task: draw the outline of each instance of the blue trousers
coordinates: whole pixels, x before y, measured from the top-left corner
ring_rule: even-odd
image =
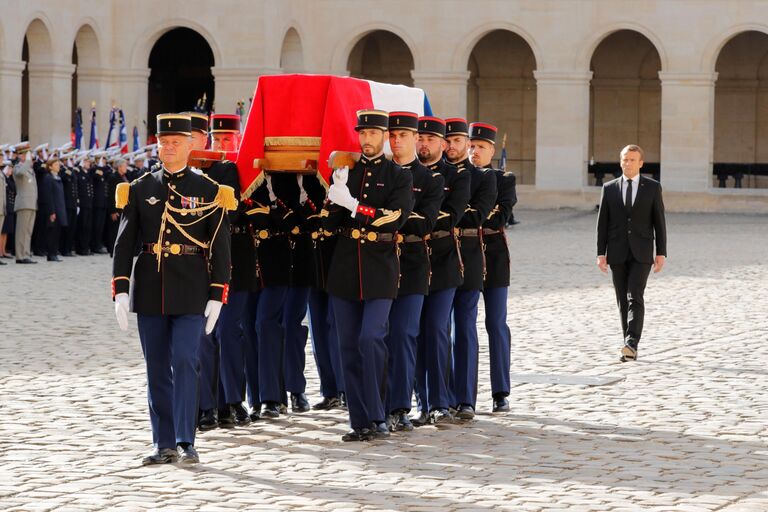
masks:
[[[218,393],[223,395],[223,401],[227,404],[241,403],[244,398],[246,377],[245,376],[245,361],[246,345],[253,342],[255,338],[255,323],[245,323],[245,313],[252,292],[244,291],[230,292],[228,303],[223,306],[216,328],[220,351],[219,378],[221,385]]]
[[[451,382],[455,406],[462,405],[470,405],[474,408],[476,404],[477,394],[479,349],[477,329],[478,306],[480,290],[457,290],[454,299],[454,323],[455,327],[453,345],[453,369]]]
[[[418,346],[417,357],[417,379],[416,388],[421,410],[428,412],[438,409],[446,409],[453,405],[450,386],[451,360],[450,317],[456,289],[451,288],[434,292],[424,298],[421,319],[421,329]]]
[[[490,370],[492,395],[501,394],[508,396],[510,392],[510,357],[511,335],[507,320],[507,309],[508,287],[497,287],[484,290],[483,295],[485,307],[485,325],[489,340]]]
[[[199,406],[201,410],[205,410],[214,409],[218,407],[223,407],[225,403],[223,394],[218,393],[221,387],[219,370],[220,356],[220,344],[218,335],[216,329],[210,334],[201,333],[198,348],[199,368]]]
[[[323,397],[338,397],[345,389],[339,344],[335,321],[329,296],[325,291],[313,288],[309,292],[309,302],[310,324],[312,335],[312,347],[320,382],[320,392]]]
[[[268,402],[283,403],[284,399],[283,372],[283,352],[284,330],[282,324],[282,315],[288,288],[284,286],[271,286],[261,290],[257,306],[256,319],[256,328],[258,344],[259,394],[261,403]]]
[[[416,371],[415,367],[421,315],[425,295],[411,294],[396,298],[392,305],[389,316],[389,335],[385,338],[389,355],[388,366],[386,411],[391,413],[397,410],[403,410],[410,411]]]
[[[308,328],[301,323],[306,317],[308,306],[309,287],[290,287],[287,292],[283,312],[283,326],[285,333],[284,358],[284,383],[286,392],[298,394],[304,393],[306,388],[306,380],[304,375],[306,354],[305,350],[308,337]]]
[[[138,328],[142,349],[146,364],[150,417],[154,446],[159,449],[169,448],[175,449],[178,443],[194,443],[198,411],[198,346],[204,327],[204,315],[151,315],[137,314]]]
[[[244,329],[250,329],[252,335],[244,337],[245,373],[247,397],[248,402],[252,409],[258,410],[260,408],[259,375],[258,338],[256,331],[256,319],[257,311],[260,295],[260,291],[255,292],[250,292],[246,304],[241,322]]]
[[[350,425],[353,429],[370,427],[373,422],[384,422],[386,418],[384,407],[386,388],[386,371],[387,351],[385,340],[388,329],[388,320],[392,299],[374,299],[362,301],[353,301],[331,296],[331,302],[336,321],[346,388]]]

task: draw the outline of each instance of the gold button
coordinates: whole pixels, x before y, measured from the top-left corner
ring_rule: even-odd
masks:
[[[367,176],[371,176],[372,174],[373,173],[369,172],[368,171]]]
[[[170,229],[166,229],[166,233],[169,234],[171,233],[171,230]]]
[[[165,252],[167,253],[164,253],[164,257],[167,257],[165,258],[169,257],[169,253]]]
[[[165,245],[167,246],[171,244],[170,243],[169,241],[165,241]]]
[[[363,194],[363,198],[367,198],[369,196],[367,194]]]
[[[365,187],[369,187],[369,183],[365,183]]]
[[[174,195],[170,195],[169,199],[173,200],[174,198],[175,200],[175,196]]]

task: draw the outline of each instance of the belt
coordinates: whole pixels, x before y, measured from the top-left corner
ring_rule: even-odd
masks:
[[[467,237],[478,237],[480,233],[480,230],[473,228],[466,228],[468,229],[460,228],[453,228],[457,236],[462,237],[466,236]]]
[[[309,233],[312,239],[315,240],[323,238],[332,236],[336,234],[337,233],[333,231],[329,231],[322,229],[315,231]]]
[[[170,244],[160,247],[159,251],[156,243],[143,243],[143,253],[150,254],[157,254],[161,252],[165,254],[180,255],[203,255],[204,253],[202,248],[194,245],[178,244]]]
[[[499,230],[487,228],[483,228],[483,235],[487,235],[504,234],[503,230]]]
[[[429,239],[434,240],[443,238],[454,235],[452,231],[442,230],[432,232]]]
[[[416,235],[398,235],[398,243],[413,243],[422,242],[428,240],[432,237],[428,234],[423,237]]]
[[[262,240],[269,239],[269,238],[283,235],[284,233],[272,231],[266,229],[262,229],[254,232],[255,238]]]
[[[359,239],[366,240],[372,242],[391,242],[395,240],[395,235],[391,233],[380,233],[373,231],[365,232],[357,228],[345,228],[340,231],[341,234],[348,237],[356,240]]]

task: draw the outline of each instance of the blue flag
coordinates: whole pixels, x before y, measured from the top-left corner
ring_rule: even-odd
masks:
[[[139,132],[137,126],[134,126],[132,135],[133,137],[133,150],[134,152],[138,151],[140,147],[139,136]]]
[[[75,149],[80,150],[82,146],[83,139],[82,120],[82,108],[78,107],[75,114],[75,124],[74,131],[75,135],[74,146]]]
[[[96,111],[95,107],[92,107],[91,112],[91,121],[90,134],[89,149],[99,149],[99,144],[97,132]]]

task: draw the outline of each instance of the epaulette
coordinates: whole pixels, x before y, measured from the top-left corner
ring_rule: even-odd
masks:
[[[115,204],[117,209],[122,209],[128,204],[130,189],[130,184],[125,182],[117,184],[115,191]]]
[[[233,211],[237,209],[238,202],[235,196],[234,190],[232,187],[225,185],[218,185],[218,192],[215,201],[217,203],[223,208],[230,211]]]

